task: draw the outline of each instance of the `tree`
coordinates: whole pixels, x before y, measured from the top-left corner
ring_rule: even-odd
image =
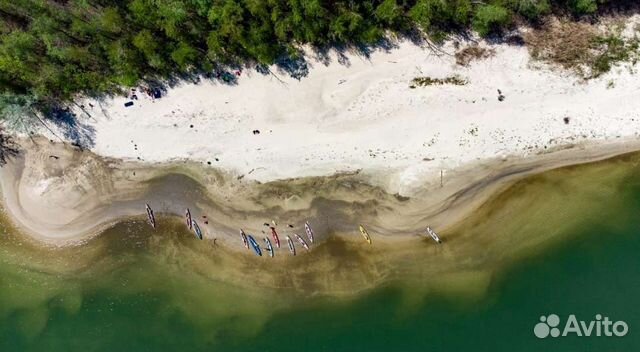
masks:
[[[401,19],[402,15],[402,9],[398,5],[395,0],[384,0],[375,10],[375,17],[380,21],[388,25],[393,25]]]
[[[410,18],[421,27],[424,31],[428,31],[431,25],[432,12],[429,0],[418,0],[414,6],[410,9],[409,14]]]
[[[511,22],[511,16],[507,9],[498,5],[487,5],[479,8],[476,13],[473,22],[473,28],[482,36],[486,36],[490,34],[499,32],[503,28]]]
[[[188,69],[195,61],[197,57],[198,53],[195,49],[185,42],[180,42],[175,50],[171,53],[171,57],[174,62],[176,62],[181,69],[184,70]]]
[[[510,8],[514,10],[517,13],[523,16],[529,20],[537,20],[542,16],[548,14],[551,10],[549,0],[511,0],[508,4]]]
[[[570,2],[572,11],[578,15],[591,14],[596,12],[598,8],[597,0],[571,0]]]

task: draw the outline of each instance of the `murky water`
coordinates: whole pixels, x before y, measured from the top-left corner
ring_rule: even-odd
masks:
[[[384,241],[373,233],[373,245],[367,246],[356,233],[326,240],[310,253],[293,258],[280,251],[275,259],[257,258],[249,252],[236,253],[211,240],[198,241],[185,229],[180,219],[160,217],[158,231],[153,231],[141,220],[121,223],[84,245],[62,249],[43,247],[18,234],[4,221],[0,246],[0,349],[4,351],[71,351],[102,350],[161,351],[177,350],[254,351],[309,351],[542,350],[634,350],[640,348],[640,310],[635,308],[640,304],[640,172],[638,155],[629,155],[604,162],[561,169],[525,179],[495,197],[453,230],[440,234],[446,242],[440,246],[420,237]],[[568,337],[538,340],[531,331],[541,315],[555,313],[563,317],[572,313],[587,321],[599,313],[628,323],[631,331],[623,338]]]

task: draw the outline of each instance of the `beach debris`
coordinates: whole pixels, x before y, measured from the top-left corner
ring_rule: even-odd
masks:
[[[565,124],[569,124],[570,121],[570,117],[564,117],[563,120]]]
[[[452,75],[454,76],[450,76],[443,78],[434,78],[426,76],[424,77],[415,77],[411,82],[410,88],[423,87],[437,85],[446,85],[444,84],[460,86],[468,84],[467,80],[456,75]]]
[[[261,132],[257,129],[256,129],[251,132],[255,135],[261,134],[259,133]]]
[[[371,239],[367,231],[364,227],[363,225],[359,225],[359,230],[361,234],[368,243],[371,244]]]
[[[495,49],[485,48],[475,44],[466,47],[461,50],[457,51],[454,55],[456,60],[456,64],[462,66],[468,66],[472,61],[477,60],[485,59],[495,55]]]
[[[147,213],[148,220],[150,224],[154,229],[156,228],[156,224],[155,217],[153,211],[149,205],[150,204],[145,204],[146,213]]]
[[[427,234],[433,239],[436,243],[441,244],[442,242],[437,234],[432,228],[428,226],[426,229]]]
[[[497,89],[498,95],[498,99],[500,102],[504,101],[505,97],[502,93],[500,89]]]
[[[129,102],[125,102],[124,105],[125,107],[129,107],[134,105],[133,101],[127,101]]]

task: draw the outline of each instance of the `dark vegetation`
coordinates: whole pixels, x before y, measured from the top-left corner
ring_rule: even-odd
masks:
[[[455,53],[456,64],[463,66],[468,66],[472,61],[477,60],[489,58],[495,54],[495,50],[478,46],[479,45],[471,45],[459,50]]]
[[[10,158],[15,157],[19,152],[17,144],[14,141],[11,135],[4,132],[5,131],[0,127],[0,167],[4,166]]]
[[[552,13],[576,18],[593,15],[605,6],[610,8],[634,2],[624,0],[334,0],[0,0],[0,113],[5,118],[9,116],[35,116],[34,111],[59,113],[58,108],[72,102],[79,94],[94,96],[119,93],[124,87],[198,77],[208,77],[232,84],[234,75],[228,72],[238,67],[249,66],[270,75],[269,65],[275,64],[295,77],[305,76],[307,68],[299,46],[308,43],[320,53],[329,48],[362,50],[384,44],[384,39],[394,35],[437,42],[450,33],[464,33],[471,29],[484,36],[498,35],[518,22],[538,23],[544,16]]]
[[[609,24],[605,29],[598,28],[585,23],[580,23],[555,20],[549,22],[543,27],[530,32],[525,35],[525,41],[533,57],[542,60],[556,63],[568,70],[572,70],[579,76],[585,79],[595,78],[609,71],[617,62],[628,62],[635,64],[640,57],[640,39],[635,37],[626,38],[621,35],[623,29],[622,25]]]
[[[460,86],[465,85],[468,83],[465,79],[457,76],[452,76],[444,78],[421,77],[417,77],[412,80],[409,87],[413,89],[419,86],[421,87],[437,85],[456,85]]]

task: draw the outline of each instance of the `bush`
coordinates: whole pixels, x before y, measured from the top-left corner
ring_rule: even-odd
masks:
[[[506,26],[511,23],[511,15],[507,9],[498,5],[487,5],[479,8],[476,13],[473,20],[473,29],[477,31],[479,35],[484,36],[501,31]]]
[[[573,12],[578,15],[590,14],[595,13],[598,7],[597,0],[572,0],[570,5]]]
[[[516,13],[524,17],[529,20],[534,21],[547,14],[551,11],[549,0],[509,0],[508,6]]]

